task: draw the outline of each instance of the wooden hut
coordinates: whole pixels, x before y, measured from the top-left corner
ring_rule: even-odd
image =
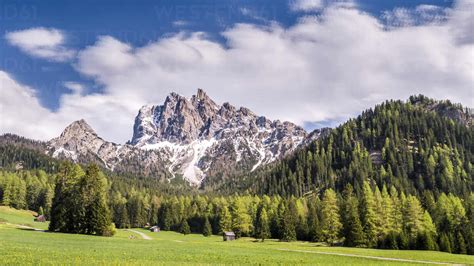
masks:
[[[232,241],[236,239],[235,234],[234,232],[224,232],[223,235],[223,241]]]
[[[160,232],[160,228],[157,226],[154,226],[150,227],[150,232]]]
[[[34,221],[37,222],[46,222],[46,217],[43,215],[37,215],[39,216],[35,217]]]

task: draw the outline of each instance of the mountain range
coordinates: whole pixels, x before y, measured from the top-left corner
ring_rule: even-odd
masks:
[[[146,176],[152,175],[167,179],[181,178],[195,186],[199,186],[206,177],[223,178],[231,174],[252,172],[262,165],[268,164],[289,155],[299,147],[328,134],[330,130],[326,128],[308,133],[301,127],[289,122],[273,121],[263,116],[257,115],[247,108],[243,107],[238,108],[226,102],[220,105],[213,101],[202,89],[198,90],[190,99],[172,92],[161,105],[146,105],[141,108],[136,116],[131,140],[124,144],[117,144],[103,139],[83,120],[75,121],[67,127],[60,136],[47,142],[47,153],[55,158],[66,159],[81,163],[95,162],[113,171],[139,173]]]
[[[343,179],[335,176],[347,175],[350,179],[351,157],[358,144],[365,149],[373,164],[387,167],[391,164],[391,170],[402,176],[410,169],[396,169],[405,165],[414,165],[410,161],[420,160],[417,152],[405,156],[413,159],[391,159],[392,163],[384,154],[384,146],[387,138],[395,138],[399,146],[389,148],[400,151],[410,149],[414,144],[423,146],[416,149],[425,151],[424,160],[428,160],[426,153],[429,149],[436,161],[441,157],[435,154],[446,145],[460,145],[453,152],[457,154],[462,150],[470,150],[469,142],[474,123],[473,110],[451,102],[434,100],[421,95],[412,97],[406,102],[397,101],[395,105],[390,101],[365,111],[356,120],[352,119],[334,129],[324,128],[308,133],[302,128],[290,122],[272,121],[243,107],[237,108],[228,103],[217,104],[203,90],[199,89],[194,96],[187,98],[174,93],[169,94],[161,105],[147,105],[142,107],[136,116],[131,139],[122,145],[102,139],[86,121],[81,119],[70,124],[58,137],[46,142],[30,140],[11,134],[0,135],[0,167],[49,169],[54,172],[58,164],[47,158],[65,159],[84,164],[95,163],[121,176],[147,177],[171,184],[190,184],[194,187],[213,189],[222,189],[222,185],[231,190],[271,186],[277,181],[280,190],[303,185],[290,180],[306,175],[301,182],[332,182]],[[305,166],[311,161],[300,161],[309,154],[320,148],[326,145],[319,156],[332,150],[333,155],[324,155],[324,164],[311,160],[317,165]],[[409,178],[416,178],[423,171],[410,173]],[[302,192],[310,190],[309,186],[298,188]],[[463,132],[456,140],[449,134],[459,134]],[[335,157],[346,158],[336,163]],[[420,161],[419,165],[425,165],[426,161]],[[267,177],[276,179],[270,182]],[[470,172],[468,164],[465,171]]]

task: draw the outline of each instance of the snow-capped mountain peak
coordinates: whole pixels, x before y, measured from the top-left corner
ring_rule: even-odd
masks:
[[[57,156],[61,155],[73,159],[85,153],[96,155],[108,167],[113,169],[125,159],[139,161],[143,168],[150,169],[165,169],[168,175],[173,177],[181,176],[191,184],[198,185],[206,178],[224,178],[232,173],[253,171],[263,164],[267,164],[292,152],[300,145],[304,144],[308,135],[304,129],[290,122],[272,121],[263,116],[258,116],[246,107],[237,108],[229,103],[218,104],[211,99],[202,89],[198,89],[197,93],[189,98],[173,93],[167,96],[163,104],[159,105],[145,105],[139,110],[134,123],[132,139],[125,145],[119,145],[107,142],[100,138],[84,120],[76,121],[66,128],[59,138],[51,140],[50,144],[53,154]],[[150,167],[160,163],[160,167]]]

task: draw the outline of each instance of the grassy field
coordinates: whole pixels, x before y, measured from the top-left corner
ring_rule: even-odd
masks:
[[[44,223],[35,223],[31,212],[13,210],[5,207],[0,207],[0,264],[4,265],[47,264],[85,264],[89,265],[108,264],[124,265],[189,264],[272,264],[293,265],[297,264],[344,265],[410,265],[418,263],[411,261],[389,261],[367,257],[369,256],[435,262],[441,262],[457,264],[474,264],[474,256],[446,254],[438,252],[378,250],[332,247],[318,247],[313,243],[297,242],[287,243],[271,240],[262,243],[250,238],[245,238],[230,242],[223,242],[221,237],[215,236],[206,238],[200,235],[183,235],[172,232],[151,233],[141,229],[133,229],[151,237],[153,240],[143,240],[140,235],[130,231],[118,230],[117,234],[112,238],[31,231],[18,228],[16,223],[44,230],[48,225]]]

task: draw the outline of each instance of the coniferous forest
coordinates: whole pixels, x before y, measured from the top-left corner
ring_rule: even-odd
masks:
[[[415,96],[406,101],[387,101],[336,128],[328,135],[297,151],[291,156],[243,176],[238,176],[226,182],[211,184],[204,191],[142,178],[115,175],[92,165],[84,166],[45,158],[28,147],[2,144],[0,151],[3,169],[0,173],[0,204],[20,209],[31,209],[43,214],[50,220],[50,231],[105,235],[112,235],[115,228],[140,227],[157,224],[164,230],[172,230],[184,233],[216,234],[232,230],[238,237],[252,236],[262,240],[276,238],[284,241],[305,240],[337,245],[391,249],[408,249],[437,250],[454,253],[474,254],[474,138],[474,131],[470,121],[464,119],[469,110],[448,102],[437,102],[422,96]],[[14,161],[22,160],[24,169],[15,168]],[[14,160],[9,159],[12,152],[20,156]]]

